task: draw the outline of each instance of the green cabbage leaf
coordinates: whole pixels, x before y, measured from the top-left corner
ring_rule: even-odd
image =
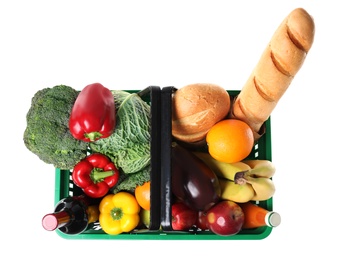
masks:
[[[106,138],[100,139],[94,142],[90,143],[90,147],[93,152],[98,152],[107,155],[117,167],[122,169],[125,174],[135,173],[141,170],[150,164],[150,105],[143,100],[141,98],[137,93],[131,93],[121,90],[112,90],[117,111],[116,123],[116,127],[112,135]]]

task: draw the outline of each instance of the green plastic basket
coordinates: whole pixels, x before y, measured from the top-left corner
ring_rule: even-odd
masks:
[[[169,186],[171,175],[170,151],[169,148],[172,142],[171,129],[171,110],[172,94],[176,89],[173,87],[166,87],[162,88],[155,86],[151,86],[141,91],[128,91],[134,93],[138,93],[147,102],[151,105],[151,209],[150,216],[151,222],[148,229],[135,229],[133,232],[116,235],[107,235],[101,228],[98,222],[92,223],[85,232],[75,235],[67,235],[56,229],[57,234],[64,239],[88,239],[92,240],[96,239],[139,240],[245,240],[259,240],[268,237],[273,228],[266,226],[253,229],[244,229],[235,235],[229,236],[220,236],[208,231],[188,230],[190,231],[172,231],[170,222],[171,218],[170,212],[171,204],[171,190]],[[64,170],[56,168],[55,173],[55,204],[64,197],[80,195],[84,193],[73,182],[71,178],[71,170]],[[271,138],[270,117],[265,123],[265,132],[255,144],[251,153],[247,159],[259,159],[272,160],[271,147]],[[258,205],[268,210],[273,210],[273,198],[263,201],[256,202]],[[240,91],[228,91],[231,97],[235,97]]]

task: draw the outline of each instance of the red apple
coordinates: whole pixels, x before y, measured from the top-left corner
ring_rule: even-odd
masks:
[[[204,230],[208,230],[207,221],[207,213],[204,211],[199,211],[198,214],[198,216],[196,224],[195,224],[197,228],[201,229],[202,231]]]
[[[237,234],[242,228],[244,221],[244,214],[241,207],[237,203],[228,200],[224,200],[219,202],[212,207],[207,211],[207,223],[209,230],[218,235],[224,236],[228,236]]]
[[[188,230],[197,223],[198,213],[196,210],[192,209],[182,202],[175,202],[172,206],[172,228],[173,230],[182,231]]]

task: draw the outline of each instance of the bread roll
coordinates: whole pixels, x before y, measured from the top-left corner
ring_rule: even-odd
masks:
[[[268,118],[291,83],[294,77],[302,66],[307,54],[311,47],[314,39],[315,28],[313,18],[302,8],[297,8],[292,11],[283,21],[278,27],[264,51],[259,61],[239,94],[235,99],[232,105],[231,116],[244,121],[251,127],[254,133],[255,139],[260,137],[263,124]]]
[[[191,84],[178,89],[174,94],[172,100],[172,134],[176,139],[184,142],[193,143],[205,139],[206,134],[213,125],[227,116],[230,110],[231,103],[229,94],[225,89],[215,84],[198,83],[196,84]]]

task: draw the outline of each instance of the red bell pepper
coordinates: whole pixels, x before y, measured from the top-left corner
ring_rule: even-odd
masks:
[[[82,189],[87,196],[94,198],[99,198],[105,196],[111,188],[117,184],[120,175],[119,171],[114,164],[108,157],[103,154],[99,153],[93,153],[82,160],[74,166],[72,174],[72,179],[75,185]]]
[[[101,138],[105,138],[111,135],[115,129],[116,119],[115,101],[111,91],[99,83],[95,83],[86,86],[79,94],[75,102],[70,115],[69,124],[69,128],[74,138],[88,142],[96,141]]]

